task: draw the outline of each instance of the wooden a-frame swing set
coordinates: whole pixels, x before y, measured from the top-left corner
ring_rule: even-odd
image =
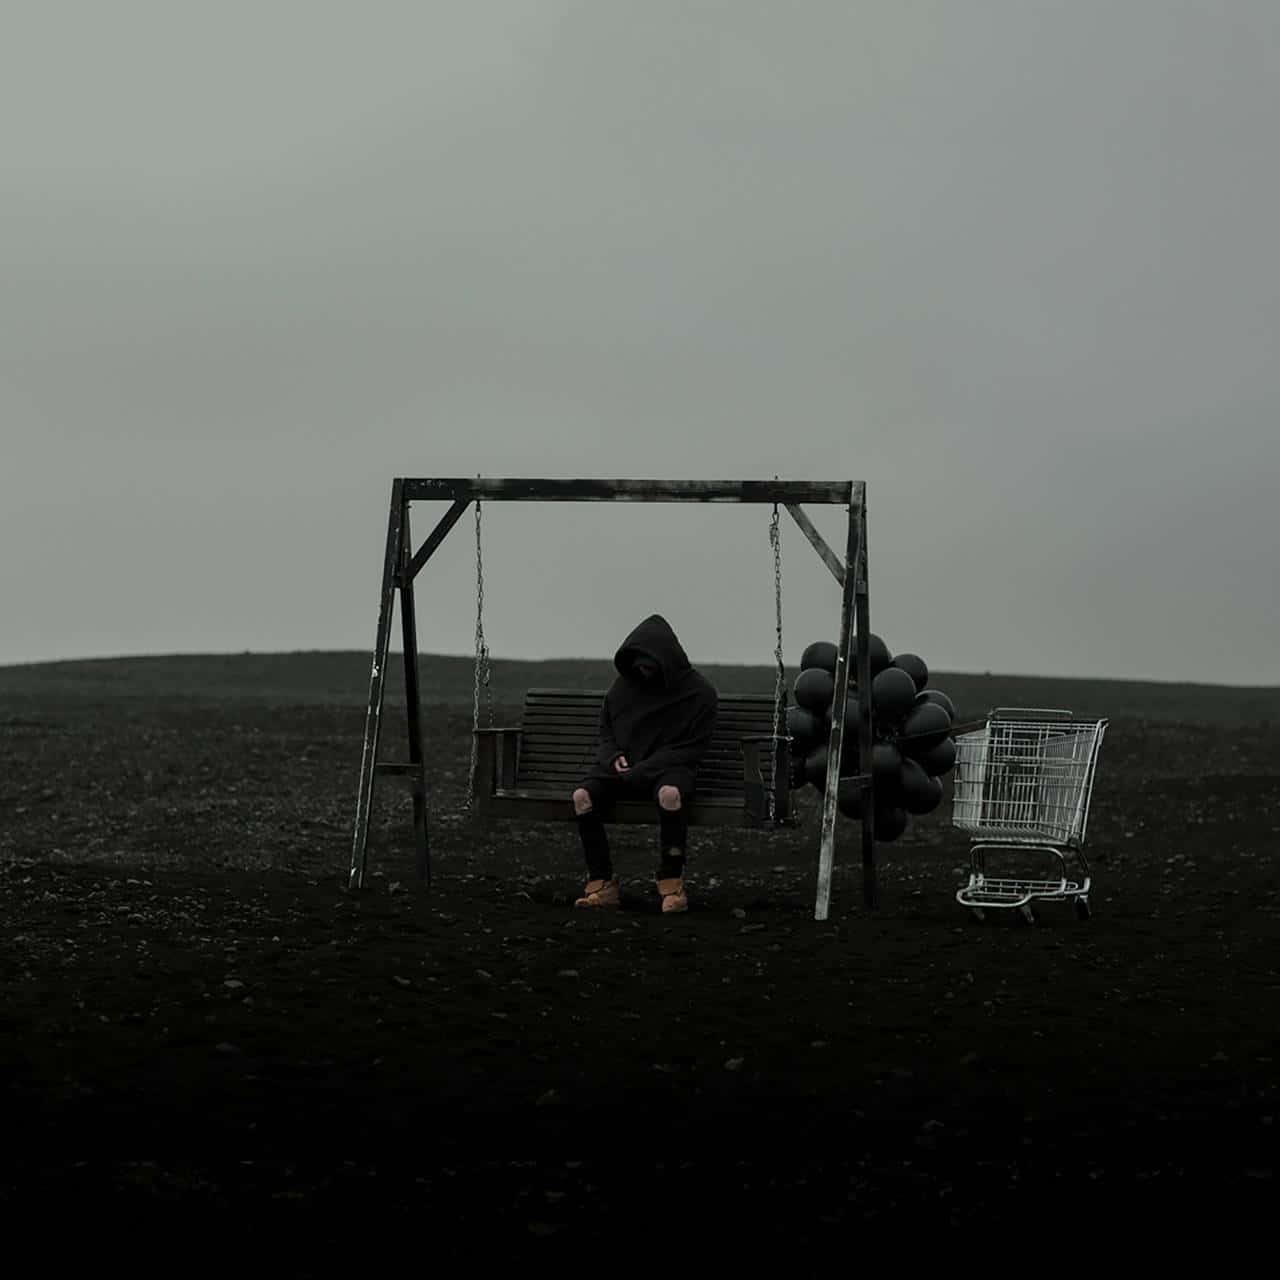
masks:
[[[419,879],[430,883],[428,791],[423,752],[414,581],[469,505],[475,504],[477,527],[477,572],[480,577],[479,522],[482,501],[576,501],[691,502],[773,504],[772,538],[777,586],[777,668],[770,733],[742,732],[759,728],[760,694],[721,700],[722,748],[741,757],[745,779],[733,794],[756,801],[738,805],[733,820],[742,826],[769,827],[791,825],[790,798],[785,781],[788,764],[781,630],[781,581],[777,529],[779,508],[785,508],[842,589],[834,691],[823,800],[815,920],[828,919],[845,718],[854,662],[858,687],[870,689],[869,616],[865,486],[863,482],[528,479],[440,479],[396,478],[392,484],[376,637],[371,671],[350,872],[350,888],[364,887],[369,826],[375,779],[381,775],[408,777],[412,786],[414,838]],[[520,771],[522,745],[519,730],[481,730],[478,721],[480,678],[488,689],[487,650],[477,612],[476,693],[468,809],[478,788],[488,802],[478,811],[536,820],[572,820],[571,790],[558,791],[531,791]],[[382,712],[396,592],[400,597],[409,762],[385,762],[378,758]],[[861,841],[865,906],[876,907],[871,711],[868,698],[857,699],[860,773],[853,775],[862,791]],[[535,707],[581,738],[598,713],[598,701],[580,691],[530,691],[525,716]],[[848,518],[845,556],[839,559],[803,511],[804,502],[846,506]],[[412,548],[410,503],[439,499],[452,503],[419,548]],[[711,799],[702,812],[691,807],[690,825],[725,822],[724,799]],[[771,771],[760,768],[759,743],[768,742]],[[653,820],[644,806],[636,805],[627,821]],[[500,735],[502,762],[497,761],[492,735]]]

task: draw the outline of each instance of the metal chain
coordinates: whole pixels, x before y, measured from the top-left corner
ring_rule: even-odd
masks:
[[[778,791],[778,762],[780,754],[779,741],[782,736],[782,713],[785,677],[783,653],[781,570],[779,520],[779,508],[777,502],[773,506],[769,535],[774,557],[776,630],[775,658],[777,662],[774,697],[774,739],[771,744],[773,760],[772,786],[769,797],[769,817],[771,824],[777,820],[776,800]]]
[[[482,620],[484,596],[483,565],[481,533],[481,502],[478,496],[475,500],[475,514],[477,601],[473,706],[473,727],[467,796],[463,808],[468,814],[473,810],[475,799],[475,786],[478,757],[478,738],[475,730],[479,728],[480,689],[483,683],[487,712],[488,727],[493,727],[493,711],[490,685],[491,677],[488,646],[485,640]]]

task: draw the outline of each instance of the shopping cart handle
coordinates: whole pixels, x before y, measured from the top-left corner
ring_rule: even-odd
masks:
[[[1031,707],[996,707],[988,713],[988,720],[1002,719],[1035,720],[1057,719],[1070,720],[1074,719],[1074,714],[1071,710]]]

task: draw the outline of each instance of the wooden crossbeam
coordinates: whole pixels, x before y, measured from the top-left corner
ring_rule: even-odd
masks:
[[[468,500],[476,498],[495,500],[792,503],[850,504],[856,500],[854,482],[766,481],[709,481],[486,478],[401,478],[406,500]]]

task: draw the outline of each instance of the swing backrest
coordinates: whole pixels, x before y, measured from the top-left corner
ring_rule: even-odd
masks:
[[[603,690],[533,689],[526,692],[522,715],[517,780],[519,789],[566,795],[578,784],[593,761],[597,745]],[[697,799],[742,805],[744,791],[743,737],[770,735],[774,728],[774,698],[767,694],[721,695],[713,741],[697,772]]]

